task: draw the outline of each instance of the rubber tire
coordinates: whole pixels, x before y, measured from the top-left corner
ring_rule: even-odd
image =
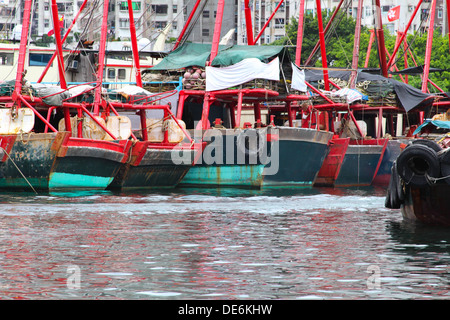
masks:
[[[404,202],[404,197],[402,185],[400,176],[397,174],[395,161],[391,168],[391,175],[386,197],[385,202],[385,207],[392,209],[399,209]]]
[[[441,175],[442,177],[446,177],[450,176],[450,152],[447,151],[439,155],[440,166],[441,170]],[[443,180],[448,184],[450,184],[450,177],[445,179]]]
[[[419,144],[427,146],[434,150],[436,152],[438,152],[442,150],[441,146],[438,145],[435,141],[426,139],[418,139],[412,141],[412,145],[416,145]]]
[[[441,171],[439,160],[436,152],[431,148],[422,144],[414,144],[402,150],[396,161],[396,168],[398,173],[405,183],[417,187],[424,187],[430,184],[426,175],[436,178],[440,177]],[[421,164],[423,167],[419,168]]]

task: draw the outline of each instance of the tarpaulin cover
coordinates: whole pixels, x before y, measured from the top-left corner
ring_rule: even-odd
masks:
[[[294,63],[291,63],[292,71],[291,88],[302,92],[306,92],[307,90],[307,86],[305,80],[305,74],[304,70],[299,69]]]
[[[406,68],[402,70],[394,72],[390,72],[390,74],[396,75],[400,74],[411,75],[418,75],[423,74],[424,70],[424,66],[416,66],[414,67]],[[429,72],[440,72],[447,71],[446,69],[432,68],[431,69],[430,67]]]
[[[413,135],[420,133],[423,128],[428,125],[431,124],[439,128],[446,129],[450,129],[450,121],[434,120],[428,119],[426,120],[425,120],[423,124],[422,124],[414,131]]]
[[[160,63],[149,69],[149,71],[176,70],[193,66],[204,67],[210,56],[212,45],[209,44],[185,43],[164,58]],[[219,51],[211,65],[220,67],[229,66],[248,58],[256,58],[264,62],[268,62],[266,60],[279,54],[285,49],[281,46],[247,46],[243,45],[227,46],[219,46]]]
[[[380,75],[376,75],[363,72],[359,70],[357,74],[357,78],[356,82],[367,81],[384,81],[392,85],[395,92],[402,107],[408,112],[416,107],[420,105],[425,105],[433,102],[432,95],[423,92],[416,88],[404,83],[391,78],[386,78]],[[323,72],[316,70],[306,70],[306,82],[313,82],[323,80]],[[329,78],[337,78],[348,81],[352,71],[339,71],[329,70]]]
[[[277,57],[267,64],[256,58],[248,58],[230,66],[222,67],[206,67],[206,91],[212,91],[224,89],[236,86],[255,79],[264,79],[278,81],[280,80],[280,74],[279,59]]]

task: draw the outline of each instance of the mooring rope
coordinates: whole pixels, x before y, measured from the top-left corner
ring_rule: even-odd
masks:
[[[37,194],[37,192],[31,184],[27,179],[20,169],[16,164],[13,159],[12,159],[7,151],[2,147],[0,147],[0,149],[2,149],[11,161],[22,176],[24,179],[35,193]]]

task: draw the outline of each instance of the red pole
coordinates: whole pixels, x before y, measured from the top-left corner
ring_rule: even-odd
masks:
[[[380,65],[383,77],[388,77],[388,72],[386,60],[385,43],[384,39],[384,35],[382,23],[381,9],[380,4],[380,0],[375,0],[376,6],[375,11],[376,9],[376,15],[375,20],[376,30],[378,41],[378,49],[380,61]]]
[[[367,50],[365,63],[364,67],[367,68],[369,64],[369,60],[372,46],[373,42],[374,42],[375,34],[373,29],[370,29],[370,38],[368,48]]]
[[[79,10],[77,14],[73,20],[71,25],[70,26],[67,30],[62,40],[62,43],[64,43],[70,33],[78,18],[85,6],[88,0],[84,0],[84,1]],[[46,74],[48,70],[52,64],[56,56],[56,51],[52,56],[50,60],[45,68],[37,82],[39,83],[42,82],[42,81]]]
[[[324,32],[327,33],[338,12],[344,1],[345,0],[341,0],[337,6],[335,11],[334,12],[327,25]],[[317,51],[319,47],[320,43],[318,40],[310,55],[305,63],[305,66],[309,64],[314,55]]]
[[[59,19],[58,14],[58,9],[57,5],[56,0],[52,0],[52,4],[51,7],[55,36],[56,48],[56,52],[58,60],[58,66],[59,74],[60,78],[61,88],[66,89],[67,89],[67,84],[65,78],[64,70],[65,70],[63,55],[62,48]]]
[[[201,1],[202,0],[197,0],[194,6],[192,11],[189,16],[178,38],[172,50],[172,51],[178,48],[179,45],[186,32],[187,29],[196,11]]]
[[[108,14],[109,0],[104,0],[103,13],[103,20],[101,29],[101,33],[99,47],[98,60],[97,81],[97,85],[94,96],[94,115],[97,116],[99,115],[99,111],[102,98],[101,93],[102,95],[102,86],[105,57],[106,50],[107,30],[108,27],[107,22]]]
[[[217,56],[218,52],[219,43],[223,17],[224,5],[224,0],[218,0],[216,19],[216,20],[213,37],[211,53],[210,60],[208,64],[211,65],[211,64],[216,56]]]
[[[136,36],[136,30],[134,20],[133,10],[132,6],[132,2],[131,0],[127,0],[128,4],[129,17],[130,23],[130,34],[133,53],[134,62],[136,67],[136,80],[137,86],[142,87],[142,82],[140,66],[139,55],[138,46]]]
[[[273,18],[275,14],[283,3],[284,0],[281,0],[278,5],[275,9],[274,11],[266,22],[262,29],[260,31],[258,35],[255,39],[253,43],[256,43],[262,35],[269,24]]]
[[[254,45],[255,42],[253,40],[253,29],[252,22],[251,11],[249,7],[249,1],[251,0],[245,0],[244,3],[244,8],[246,25],[247,39],[248,46],[249,45]]]
[[[433,34],[436,6],[436,0],[432,0],[430,14],[430,24],[428,28],[428,34],[426,46],[425,60],[424,65],[424,70],[422,84],[422,92],[426,93],[427,89],[428,81],[430,66],[431,54],[433,39]]]
[[[30,25],[30,18],[31,12],[32,0],[26,0],[24,7],[24,13],[22,27],[21,40],[19,50],[18,65],[17,69],[15,86],[14,90],[13,99],[17,102],[16,97],[20,95],[22,88],[22,83],[24,74],[24,68],[26,55],[28,34]]]
[[[396,55],[398,50],[399,49],[401,44],[406,37],[408,31],[421,5],[423,0],[419,0],[419,2],[414,11],[402,36],[398,43],[396,43],[395,47],[390,60],[389,60],[387,64],[387,68],[391,67],[392,62]],[[449,1],[450,1],[450,0],[446,0]]]
[[[352,66],[352,71],[350,81],[350,88],[354,89],[356,84],[355,84],[357,73],[359,56],[360,40],[361,26],[362,12],[363,6],[362,8],[363,0],[359,0],[358,2],[357,17],[355,30],[354,43],[353,55]]]
[[[316,0],[317,12],[319,31],[320,44],[322,60],[323,72],[324,76],[325,90],[329,91],[330,90],[328,78],[329,78],[328,73],[328,72],[325,43],[323,25],[322,17],[321,4],[321,0]]]
[[[63,89],[67,89],[67,84],[65,78],[65,68],[62,48],[61,35],[59,20],[58,9],[57,5],[56,0],[52,0],[52,15],[54,28],[54,32],[56,45],[56,51],[58,63],[59,76],[60,80],[61,88]],[[70,117],[70,111],[67,107],[63,109],[64,116],[65,130],[71,132],[72,132]]]
[[[133,53],[133,57],[136,68],[136,83],[138,87],[143,87],[141,75],[138,46],[136,36],[136,30],[135,26],[134,19],[132,4],[132,0],[127,0],[130,24],[130,34],[132,46]],[[143,140],[146,141],[148,140],[148,136],[146,120],[146,112],[143,108],[139,112],[141,125],[142,135]]]
[[[404,57],[404,64],[405,68],[408,68],[408,63],[407,52],[405,52]],[[409,79],[408,75],[405,75],[405,83],[407,83],[408,85]],[[405,37],[404,39],[404,47],[406,50],[407,46],[407,42]],[[407,31],[405,30],[404,32],[406,33]]]
[[[304,16],[304,12],[305,0],[300,0],[299,15],[298,25],[297,36],[296,51],[296,55],[295,62],[297,66],[300,66],[301,60],[302,43],[303,39]]]

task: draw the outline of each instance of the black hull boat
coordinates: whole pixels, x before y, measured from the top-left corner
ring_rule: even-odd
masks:
[[[450,202],[447,198],[450,193],[450,148],[445,148],[445,144],[439,144],[431,140],[419,139],[411,142],[400,154],[392,166],[392,172],[385,200],[385,207],[393,209],[401,209],[404,220],[417,222],[429,225],[450,226]]]

